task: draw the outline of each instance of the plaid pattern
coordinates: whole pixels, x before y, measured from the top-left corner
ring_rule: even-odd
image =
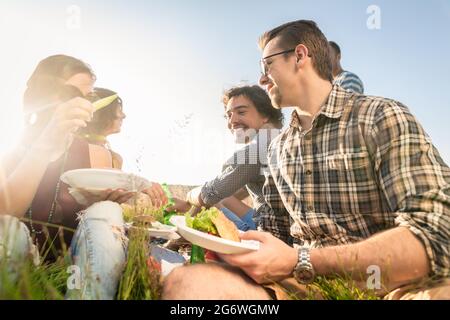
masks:
[[[280,133],[280,129],[268,128],[262,128],[250,143],[239,149],[225,162],[222,173],[212,180],[207,182],[202,186],[201,193],[201,198],[206,205],[211,206],[232,195],[243,187],[246,187],[252,199],[255,213],[253,218],[257,221],[259,220],[260,212],[264,207],[265,202],[262,190],[265,180],[263,171],[267,171],[267,150],[272,140]]]
[[[315,240],[317,246],[325,246],[347,244],[363,240],[378,232],[399,226],[408,227],[423,243],[430,260],[433,274],[440,276],[450,276],[450,169],[441,158],[426,133],[406,107],[398,102],[384,98],[359,95],[345,90],[338,86],[334,86],[328,100],[314,120],[311,131],[302,131],[295,111],[291,123],[272,143],[268,151],[270,175],[267,176],[263,191],[268,206],[262,215],[260,227],[289,243],[304,244]]]

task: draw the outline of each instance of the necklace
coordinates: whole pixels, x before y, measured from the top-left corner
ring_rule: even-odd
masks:
[[[53,216],[56,210],[57,198],[59,194],[60,189],[61,181],[59,178],[58,181],[56,185],[55,192],[51,208],[50,209],[47,221],[49,223],[53,222],[52,221]],[[30,205],[30,207],[27,212],[30,224],[30,227],[32,234],[37,234],[39,235],[43,233],[42,229],[39,231],[34,228],[32,216],[32,205]],[[68,150],[67,148],[64,154],[63,162],[60,171],[60,178],[64,171],[68,156]]]

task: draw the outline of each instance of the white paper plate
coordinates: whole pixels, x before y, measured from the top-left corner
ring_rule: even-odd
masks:
[[[129,191],[141,191],[151,186],[151,183],[147,180],[134,174],[122,172],[118,170],[104,169],[78,169],[65,172],[61,177],[61,180],[73,188],[91,190],[98,190],[96,191],[111,189],[123,189]]]
[[[259,241],[252,241],[242,240],[241,242],[237,242],[211,235],[204,232],[199,231],[186,226],[185,217],[183,216],[173,216],[170,220],[177,228],[177,232],[184,238],[188,241],[194,244],[215,252],[226,254],[237,254],[255,251],[259,249]]]
[[[180,238],[180,237],[177,233],[177,228],[172,226],[165,225],[164,224],[162,228],[145,228],[148,232],[151,237],[160,238],[168,240],[176,240]],[[139,227],[134,227],[132,224],[129,223],[125,224],[126,229],[135,228],[141,228]]]

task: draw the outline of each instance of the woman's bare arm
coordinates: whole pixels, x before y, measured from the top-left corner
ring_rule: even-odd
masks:
[[[49,154],[32,148],[29,152],[27,152],[21,162],[20,160],[14,168],[8,161],[11,157],[0,164],[0,215],[6,214],[18,217],[22,217],[31,204],[40,182],[45,172],[50,161]]]

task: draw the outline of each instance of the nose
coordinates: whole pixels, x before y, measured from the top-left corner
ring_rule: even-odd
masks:
[[[236,113],[237,112],[232,112],[230,117],[229,120],[229,125],[232,125],[237,123],[237,119],[238,117]]]
[[[269,77],[263,74],[262,73],[259,80],[259,84],[262,86],[264,86],[268,84],[270,80],[271,79],[267,78]]]
[[[118,117],[118,118],[123,120],[124,119],[126,118],[126,114],[121,110],[119,110]]]

